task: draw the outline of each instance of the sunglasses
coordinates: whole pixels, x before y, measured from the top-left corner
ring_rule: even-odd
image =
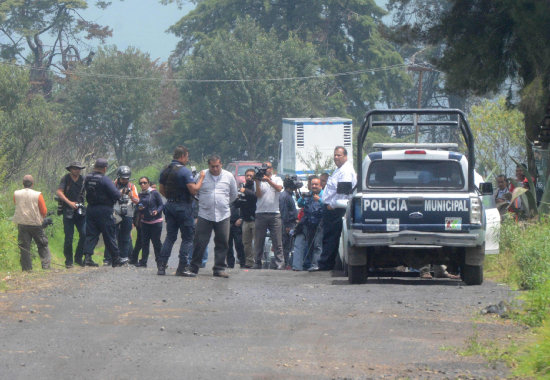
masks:
[[[146,184],[148,184],[148,182],[147,182],[143,181],[138,183],[141,185]]]

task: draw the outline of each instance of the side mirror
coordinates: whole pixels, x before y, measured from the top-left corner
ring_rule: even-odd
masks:
[[[352,182],[338,182],[337,187],[337,194],[349,195],[352,194],[353,186],[352,187]]]
[[[335,207],[341,209],[339,208],[346,209],[348,205],[348,203],[349,201],[345,199],[338,199],[340,200],[336,200]]]
[[[485,183],[480,183],[480,184],[479,188],[482,195],[492,195],[493,193],[493,187],[491,182],[483,182]]]

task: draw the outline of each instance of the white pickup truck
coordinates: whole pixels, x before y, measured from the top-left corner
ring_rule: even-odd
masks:
[[[469,285],[480,285],[483,281],[483,261],[486,253],[498,253],[498,233],[500,226],[500,216],[492,201],[492,183],[482,183],[480,176],[474,170],[474,140],[464,114],[459,110],[446,110],[413,109],[409,110],[376,110],[368,112],[359,134],[356,162],[362,164],[357,168],[358,178],[357,188],[349,202],[342,202],[341,207],[347,207],[341,241],[340,262],[348,276],[350,283],[364,283],[370,274],[399,266],[418,268],[428,264],[447,265],[450,269],[460,273],[462,280]],[[373,144],[372,152],[363,157],[363,145],[370,128],[374,126],[391,126],[402,125],[415,127],[438,126],[455,126],[462,132],[467,154],[458,153],[458,145],[450,143],[407,143]]]

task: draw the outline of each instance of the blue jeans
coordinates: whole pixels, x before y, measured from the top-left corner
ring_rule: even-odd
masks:
[[[300,233],[295,236],[294,244],[294,248],[292,258],[292,269],[299,271],[303,270],[303,261],[306,248],[307,244],[307,241],[304,233]]]
[[[304,255],[304,269],[308,269],[312,266],[317,266],[320,255],[322,250],[323,238],[323,232],[322,223],[317,224],[319,225],[313,226],[309,226],[305,228],[307,245]]]
[[[63,217],[64,235],[64,247],[65,265],[73,265],[73,248],[74,228],[76,227],[79,236],[74,258],[78,262],[82,262],[83,252],[83,248],[85,240],[86,231],[85,230],[86,222],[85,216],[79,215],[75,213],[72,218]]]
[[[167,234],[160,253],[158,265],[166,265],[171,254],[172,249],[177,237],[178,231],[180,231],[181,237],[181,243],[179,251],[179,267],[187,267],[192,254],[194,230],[194,222],[192,204],[187,202],[167,202],[164,207],[164,211],[166,223]]]

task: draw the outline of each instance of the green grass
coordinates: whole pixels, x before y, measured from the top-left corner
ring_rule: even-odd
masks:
[[[505,348],[504,352],[517,352],[517,355],[502,355],[503,359],[510,365],[517,368],[514,372],[519,376],[523,376],[543,379],[550,379],[550,218],[542,217],[539,222],[519,223],[508,221],[502,224],[500,240],[500,254],[488,257],[485,264],[487,277],[509,284],[512,288],[520,291],[519,302],[512,312],[511,317],[518,322],[534,328],[531,331],[534,336],[534,342],[523,343],[516,347],[512,344]],[[486,357],[492,356],[489,344],[479,353]],[[476,344],[469,344],[472,351],[476,350]]]

